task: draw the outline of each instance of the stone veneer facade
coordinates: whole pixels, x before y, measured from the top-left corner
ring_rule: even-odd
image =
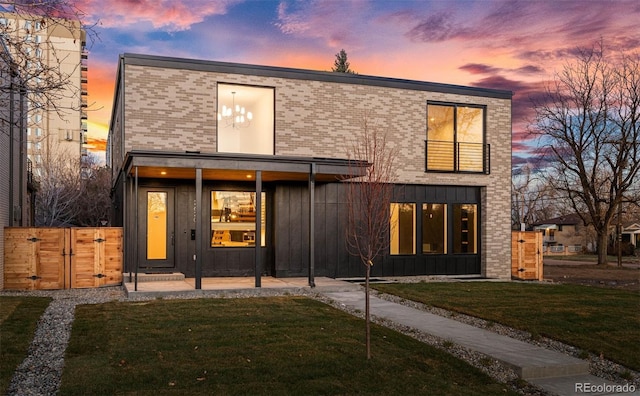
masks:
[[[482,276],[510,280],[511,250],[510,211],[511,165],[511,98],[483,96],[483,90],[451,86],[453,93],[431,91],[419,86],[405,89],[380,85],[358,83],[358,76],[344,76],[345,80],[353,79],[354,83],[344,82],[318,81],[308,77],[300,79],[191,69],[175,59],[165,65],[161,62],[155,66],[122,63],[124,83],[124,98],[117,99],[112,118],[109,154],[116,173],[126,152],[132,150],[197,151],[204,153],[216,153],[216,86],[218,82],[275,88],[275,155],[334,158],[346,158],[346,148],[350,137],[361,130],[363,119],[390,130],[391,144],[397,149],[399,166],[398,183],[429,185],[481,186]],[[490,174],[425,172],[426,101],[436,101],[486,106],[486,132],[485,143],[490,144]],[[126,134],[122,143],[121,131],[123,102]],[[321,75],[330,73],[310,72]],[[181,60],[186,65],[191,61]]]

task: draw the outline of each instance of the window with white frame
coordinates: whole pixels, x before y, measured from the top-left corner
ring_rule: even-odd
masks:
[[[217,152],[274,155],[274,113],[275,109],[274,102],[274,88],[217,83]]]

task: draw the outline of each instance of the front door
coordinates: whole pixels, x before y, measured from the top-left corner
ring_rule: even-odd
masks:
[[[170,188],[141,188],[138,201],[139,215],[138,231],[139,239],[139,270],[170,269],[175,268],[174,255],[175,236],[174,223],[174,190]]]

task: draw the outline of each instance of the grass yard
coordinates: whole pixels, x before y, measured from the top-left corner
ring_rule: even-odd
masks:
[[[266,394],[270,395],[347,394],[406,395],[410,394],[467,395],[514,394],[503,384],[497,383],[475,368],[443,352],[394,331],[378,326],[372,328],[372,359],[367,362],[364,344],[364,321],[312,299],[288,296],[268,298],[174,300],[157,300],[146,302],[116,302],[98,305],[84,305],[77,308],[70,341],[66,354],[60,395],[113,394],[160,395],[165,394],[210,394],[223,395]]]
[[[640,295],[635,292],[575,285],[562,285],[480,282],[461,283],[435,283],[385,284],[373,285],[377,290],[426,304],[470,315],[531,332],[532,336],[546,336],[597,354],[603,353],[605,357],[635,370],[640,370]]]
[[[16,368],[26,357],[28,348],[31,342],[39,319],[51,301],[51,298],[36,297],[0,296],[0,394],[6,394],[7,389]]]

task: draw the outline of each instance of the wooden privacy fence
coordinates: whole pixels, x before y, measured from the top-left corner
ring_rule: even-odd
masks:
[[[29,290],[88,288],[121,284],[123,263],[122,244],[122,228],[111,227],[85,228],[24,228],[11,227],[5,228],[4,289]]]
[[[543,242],[543,237],[541,232],[533,231],[512,231],[512,269],[511,273],[513,278],[525,280],[543,280],[543,254],[542,250]]]

